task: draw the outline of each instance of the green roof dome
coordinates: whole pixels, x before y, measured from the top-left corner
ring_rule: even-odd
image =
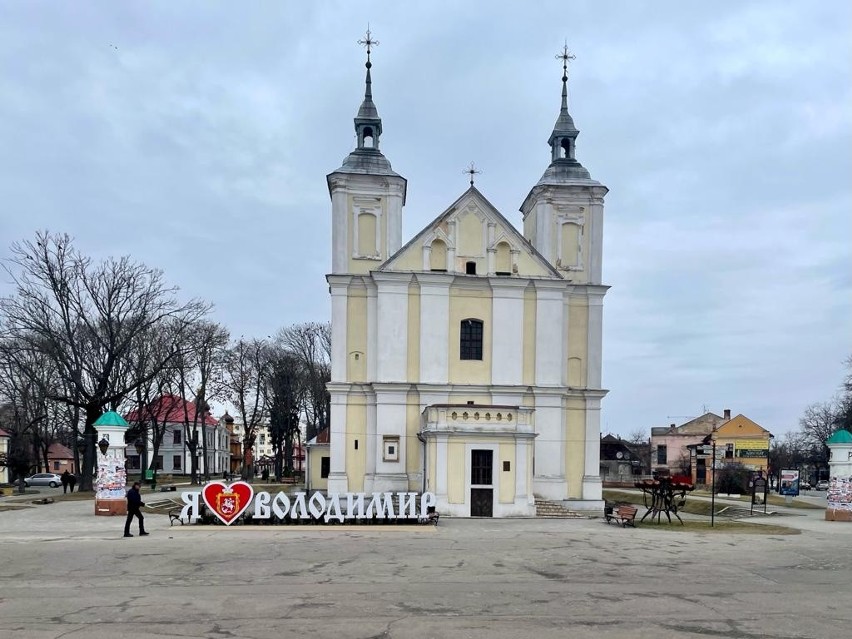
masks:
[[[129,427],[129,425],[123,417],[114,411],[108,411],[103,414],[94,422],[93,426],[108,426]]]
[[[832,435],[825,443],[829,445],[834,444],[852,444],[852,433],[846,430],[839,430]]]

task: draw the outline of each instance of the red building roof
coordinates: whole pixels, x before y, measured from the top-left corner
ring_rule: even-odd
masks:
[[[48,448],[48,460],[73,460],[73,453],[69,448],[59,443],[53,443]]]
[[[183,424],[186,418],[190,424],[196,419],[197,408],[195,403],[174,395],[163,395],[143,410],[135,409],[125,416],[126,420],[131,423],[148,421],[154,419],[161,423],[176,423]],[[218,422],[208,412],[204,417],[204,423],[211,426],[218,426]]]
[[[11,434],[6,431],[2,429],[0,429],[0,437],[2,437],[11,438]]]

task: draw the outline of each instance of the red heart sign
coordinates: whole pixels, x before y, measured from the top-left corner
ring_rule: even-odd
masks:
[[[253,498],[253,489],[251,485],[242,481],[234,482],[230,486],[218,481],[207,484],[202,491],[203,499],[208,507],[224,524],[229,525],[239,517],[248,507],[251,503]]]

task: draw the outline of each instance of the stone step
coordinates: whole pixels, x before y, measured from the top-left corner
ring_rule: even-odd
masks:
[[[536,512],[536,517],[541,518],[585,518],[583,514],[577,513],[566,508],[562,504],[539,498],[535,498]]]

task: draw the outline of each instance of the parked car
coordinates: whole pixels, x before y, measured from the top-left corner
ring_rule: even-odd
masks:
[[[799,482],[799,489],[802,490],[812,490],[812,486],[808,481],[804,480]]]
[[[827,491],[829,487],[829,481],[825,480],[820,480],[816,485],[816,490],[825,491]]]
[[[56,487],[61,485],[61,477],[59,474],[51,473],[38,473],[24,479],[24,483],[25,487],[34,486],[45,486]]]

